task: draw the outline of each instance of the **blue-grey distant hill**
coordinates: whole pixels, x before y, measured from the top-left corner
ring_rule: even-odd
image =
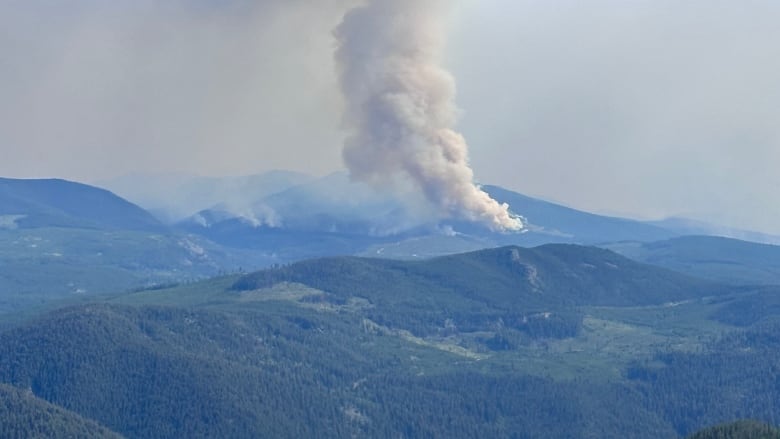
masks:
[[[192,236],[164,225],[143,209],[103,189],[58,179],[34,180],[0,179],[0,294],[0,313],[16,311],[21,308],[74,294],[80,295],[121,291],[134,288],[192,280],[238,270],[264,267],[277,261],[272,255],[223,247],[199,236]]]
[[[548,241],[582,243],[590,244],[625,240],[652,241],[669,238],[680,234],[668,229],[651,224],[629,219],[599,215],[582,211],[534,198],[496,186],[484,186],[483,189],[499,202],[509,204],[512,210],[526,218],[529,226],[528,238]]]
[[[160,230],[165,227],[145,210],[121,198],[106,190],[87,185],[59,179],[12,179],[0,178],[0,228],[74,227],[119,230]]]
[[[653,242],[623,242],[606,245],[604,247],[638,261],[668,268],[700,277],[733,284],[743,284],[780,285],[780,246],[764,244],[714,236],[684,236]]]
[[[228,203],[222,203],[210,209],[205,209],[176,225],[187,232],[201,235],[227,246],[253,249],[276,254],[281,260],[289,261],[312,257],[331,255],[349,255],[361,252],[375,244],[394,242],[412,236],[426,235],[432,232],[429,228],[417,229],[424,222],[410,218],[400,201],[360,183],[351,182],[346,173],[335,173],[310,182],[306,182],[260,198],[245,200],[246,208],[236,209]]]
[[[759,232],[724,226],[687,218],[676,217],[672,217],[657,221],[651,221],[647,223],[673,232],[678,235],[696,235],[719,236],[760,243],[780,245],[780,236]]]
[[[414,205],[424,205],[413,191],[403,196],[391,196],[349,179],[346,173],[336,173],[319,179],[290,187],[282,191],[246,202],[247,208],[237,211],[224,203],[202,211],[179,224],[186,231],[203,235],[224,245],[258,248],[285,253],[294,258],[298,248],[305,257],[339,254],[379,255],[385,257],[420,258],[505,245],[533,246],[550,243],[592,244],[625,240],[652,241],[670,238],[679,234],[664,228],[634,220],[596,215],[530,197],[495,186],[486,186],[485,190],[498,200],[510,204],[512,210],[526,218],[529,228],[523,233],[494,233],[479,224],[450,220],[436,221]]]

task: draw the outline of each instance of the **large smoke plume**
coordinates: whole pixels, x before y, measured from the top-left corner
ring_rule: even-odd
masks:
[[[400,175],[406,175],[421,189],[426,198],[446,216],[481,222],[496,231],[519,230],[524,226],[519,218],[511,214],[506,204],[500,204],[474,184],[473,172],[468,163],[468,148],[463,136],[453,130],[457,114],[454,79],[440,64],[445,32],[442,20],[447,0],[368,0],[365,4],[351,9],[335,32],[338,43],[336,58],[340,83],[346,103],[344,122],[350,133],[343,152],[346,164],[354,178],[374,184],[387,184]]]

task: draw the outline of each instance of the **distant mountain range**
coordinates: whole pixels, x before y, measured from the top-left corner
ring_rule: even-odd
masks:
[[[753,284],[780,285],[780,246],[756,243],[721,237],[709,236],[685,236],[654,242],[622,242],[609,244],[604,247],[638,261],[667,268],[699,277],[737,285]]]
[[[489,185],[482,187],[495,199],[508,203],[513,210],[527,218],[528,229],[521,235],[490,234],[482,226],[450,220],[430,220],[436,216],[420,207],[424,203],[411,191],[401,195],[379,192],[364,184],[351,181],[346,173],[340,172],[318,178],[290,171],[271,171],[265,173],[239,177],[202,177],[178,174],[136,174],[99,182],[105,187],[145,208],[169,224],[177,223],[184,228],[220,239],[241,242],[248,238],[255,245],[250,235],[267,232],[259,229],[275,228],[278,235],[282,231],[358,236],[418,238],[439,234],[451,237],[453,242],[470,241],[473,248],[481,248],[487,245],[538,245],[551,242],[593,244],[626,241],[648,242],[686,235],[714,235],[765,243],[780,243],[780,237],[761,233],[729,228],[683,218],[671,218],[659,221],[643,221],[592,214]]]
[[[646,222],[649,224],[672,231],[677,235],[697,235],[718,236],[753,242],[778,245],[780,242],[780,236],[723,226],[686,218],[672,217],[663,220]]]
[[[527,218],[526,233],[494,233],[477,224],[450,220],[431,221],[407,200],[381,194],[338,173],[319,179],[283,174],[245,178],[228,200],[217,189],[197,200],[214,204],[176,223],[159,220],[141,207],[103,189],[61,180],[0,180],[0,327],[0,423],[0,436],[47,436],[52,430],[74,437],[443,437],[683,437],[705,426],[748,415],[767,421],[779,411],[775,369],[780,359],[780,247],[713,236],[683,236],[680,222],[653,223],[590,214],[488,185],[485,190]],[[38,309],[68,303],[69,307],[44,315]]]
[[[507,245],[527,247],[551,243],[599,245],[641,262],[652,263],[692,275],[735,284],[780,284],[780,264],[776,264],[778,247],[711,237],[681,238],[680,234],[695,225],[697,231],[708,226],[675,221],[651,223],[592,214],[530,197],[495,186],[483,187],[494,197],[525,216],[529,228],[523,233],[494,233],[477,224],[451,220],[433,220],[417,208],[414,193],[403,200],[351,181],[344,172],[317,178],[291,172],[278,171],[252,176],[223,179],[168,176],[126,178],[112,183],[130,193],[136,184],[134,196],[148,201],[150,206],[211,206],[173,224],[159,220],[144,209],[108,191],[88,185],[60,180],[0,180],[0,262],[5,268],[0,273],[0,311],[63,294],[119,290],[193,280],[221,273],[254,269],[324,256],[353,255],[413,260]],[[48,268],[42,272],[36,268],[43,264]],[[758,233],[756,238],[772,238]],[[164,215],[173,215],[174,207]]]
[[[264,197],[245,201],[244,206],[251,206],[240,211],[232,210],[223,204],[204,210],[181,222],[176,226],[226,245],[259,247],[269,251],[268,243],[283,253],[285,248],[317,247],[317,240],[327,244],[325,253],[311,252],[306,256],[359,253],[368,255],[375,252],[385,257],[424,257],[502,245],[538,245],[548,243],[570,243],[589,244],[627,240],[651,241],[678,236],[675,232],[653,225],[632,220],[595,215],[529,197],[494,186],[483,187],[497,200],[508,203],[514,211],[526,217],[529,227],[524,233],[493,233],[481,225],[454,220],[431,220],[431,216],[410,207],[415,205],[414,194],[407,194],[406,198],[381,193],[361,183],[352,182],[345,173],[335,173]]]
[[[657,222],[649,222],[592,214],[530,197],[495,186],[482,187],[495,199],[509,204],[513,211],[524,215],[528,226],[524,233],[492,233],[481,225],[454,220],[436,220],[410,206],[420,204],[413,193],[402,197],[381,193],[361,183],[352,182],[345,173],[337,173],[286,188],[278,192],[255,198],[247,197],[240,209],[231,209],[229,205],[222,203],[203,210],[176,224],[183,229],[229,246],[260,248],[296,258],[294,254],[284,250],[308,248],[305,257],[332,254],[349,254],[376,255],[384,257],[419,258],[504,245],[534,246],[549,243],[602,244],[623,241],[648,242],[663,240],[691,233],[734,235],[753,238],[759,242],[780,242],[779,238],[764,234],[721,228],[703,223],[679,219]]]
[[[222,273],[265,266],[275,263],[278,259],[258,251],[251,252],[225,247],[196,235],[189,235],[162,223],[145,210],[103,189],[64,180],[32,180],[0,179],[0,312],[10,312],[64,296],[123,291],[127,289],[194,280]]]

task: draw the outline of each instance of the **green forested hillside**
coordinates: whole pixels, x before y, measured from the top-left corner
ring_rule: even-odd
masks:
[[[776,383],[780,358],[780,326],[773,323],[771,306],[761,318],[736,319],[730,308],[771,295],[770,290],[722,286],[631,261],[604,250],[556,244],[529,250],[511,247],[414,262],[351,258],[327,258],[204,282],[102,297],[99,302],[63,308],[0,332],[0,381],[131,438],[226,437],[291,437],[606,438],[671,438],[689,435],[706,426],[744,417],[776,424],[780,391]]]
[[[632,437],[647,438],[673,434],[671,429],[657,416],[644,409],[641,395],[616,383],[560,382],[518,374],[500,375],[481,372],[477,361],[363,331],[358,322],[302,311],[292,314],[282,308],[249,312],[190,311],[172,308],[93,305],[60,311],[34,323],[0,335],[0,380],[31,390],[32,394],[97,421],[127,436],[141,438],[210,437],[377,437],[537,437],[575,437],[580,434],[593,436],[603,432],[630,432]]]
[[[688,437],[688,439],[780,439],[780,429],[756,421],[744,420],[724,424],[704,429]]]
[[[659,409],[678,431],[691,431],[702,425],[710,425],[727,420],[741,418],[753,418],[776,424],[780,423],[780,389],[778,385],[780,358],[780,325],[776,324],[758,325],[744,332],[736,332],[722,338],[703,352],[672,352],[660,353],[651,361],[630,367],[627,376],[646,392],[653,394]]]
[[[719,285],[702,281],[662,269],[637,263],[606,250],[568,245],[549,245],[530,249],[511,247],[493,249],[423,261],[399,261],[359,258],[329,258],[306,261],[245,276],[233,285],[239,291],[268,288],[283,282],[303,284],[328,293],[324,300],[341,302],[354,298],[366,299],[373,306],[366,312],[372,320],[395,327],[407,329],[418,335],[429,335],[440,330],[446,320],[451,321],[463,331],[473,332],[483,330],[500,321],[502,326],[532,335],[565,337],[576,335],[581,328],[582,315],[577,308],[584,305],[605,306],[655,305],[723,294],[726,290]]]
[[[39,438],[64,439],[76,438],[93,439],[118,439],[122,436],[112,432],[96,423],[32,395],[29,390],[25,391],[5,384],[0,384],[0,437],[7,439]]]
[[[525,307],[535,307],[577,305],[614,306],[649,305],[722,294],[725,290],[722,286],[649,265],[640,264],[606,250],[572,245],[546,245],[537,248],[506,247],[412,262],[361,258],[328,258],[305,261],[276,269],[262,271],[245,276],[234,285],[237,290],[269,287],[279,282],[298,282],[339,295],[362,295],[371,299],[396,302],[420,296],[421,291],[428,297],[451,298],[461,296],[488,303],[520,303]]]
[[[294,330],[296,323],[280,318],[268,320],[252,315],[241,316],[163,308],[120,308],[99,305],[60,311],[30,327],[10,331],[2,336],[2,380],[31,390],[35,395],[96,420],[130,437],[146,438],[153,437],[313,437],[312,424],[329,437],[339,437],[345,433],[328,421],[342,408],[335,402],[330,402],[330,391],[339,391],[324,384],[336,371],[306,367],[306,354],[331,356],[340,353],[332,342],[327,349],[314,351],[300,348],[310,333]]]

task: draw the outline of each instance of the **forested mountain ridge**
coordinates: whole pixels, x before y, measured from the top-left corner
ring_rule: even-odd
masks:
[[[390,300],[423,292],[429,297],[439,294],[451,300],[451,292],[486,302],[517,303],[527,307],[573,305],[616,306],[649,305],[722,294],[726,290],[723,286],[650,265],[638,263],[609,251],[593,247],[558,244],[529,248],[512,246],[441,257],[423,261],[404,261],[349,257],[314,259],[248,274],[236,282],[233,289],[244,290],[270,287],[279,282],[299,282],[331,293],[344,295],[358,292],[371,298]]]
[[[129,230],[160,231],[166,227],[142,208],[123,199],[106,190],[91,186],[59,179],[29,180],[0,178],[0,228],[72,227],[117,230]]]
[[[604,431],[631,432],[631,436],[644,439],[673,433],[659,418],[643,409],[640,395],[618,384],[570,383],[521,375],[496,376],[478,372],[477,363],[409,342],[398,345],[394,338],[363,331],[359,322],[350,316],[324,315],[315,311],[265,310],[244,305],[245,311],[187,310],[163,307],[139,307],[92,305],[59,311],[33,324],[0,334],[0,380],[28,389],[35,395],[96,420],[129,437],[146,438],[207,437],[383,437],[511,437],[522,430],[529,437],[572,437]],[[546,406],[567,420],[556,425],[538,421],[538,406]],[[602,395],[597,404],[591,403],[594,394]]]
[[[301,284],[326,293],[320,300],[336,304],[357,300],[367,301],[365,313],[371,320],[423,336],[442,332],[447,324],[456,325],[460,331],[474,333],[500,325],[508,332],[518,331],[526,336],[545,336],[566,337],[578,334],[582,327],[581,306],[623,306],[656,305],[724,294],[727,288],[659,268],[637,263],[606,250],[570,245],[547,245],[531,249],[507,247],[418,261],[398,261],[367,258],[339,257],[310,260],[246,275],[233,284],[233,289],[240,291],[272,288],[279,283]],[[512,344],[505,337],[516,338],[519,334],[503,335],[499,344]]]

